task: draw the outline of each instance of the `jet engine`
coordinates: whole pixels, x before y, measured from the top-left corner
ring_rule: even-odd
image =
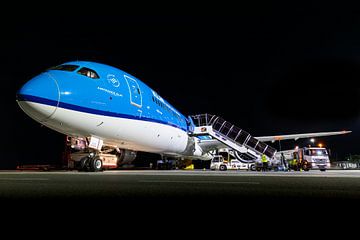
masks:
[[[117,151],[117,156],[118,162],[117,160],[117,165],[120,166],[127,164],[131,164],[135,159],[137,154],[137,152],[135,151],[124,149],[116,149]]]

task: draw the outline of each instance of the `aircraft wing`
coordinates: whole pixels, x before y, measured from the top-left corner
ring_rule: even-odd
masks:
[[[298,134],[282,135],[270,136],[266,136],[254,137],[257,139],[263,142],[271,141],[273,142],[279,140],[285,140],[292,139],[297,140],[301,138],[320,137],[324,136],[339,135],[344,134],[351,133],[351,131],[337,131],[335,132],[326,132],[310,133]]]
[[[283,140],[288,140],[292,139],[297,140],[301,138],[321,137],[326,136],[339,135],[351,133],[351,131],[338,131],[334,132],[324,132],[310,133],[296,134],[282,135],[270,136],[266,136],[254,137],[257,139],[263,142]],[[216,150],[222,148],[227,148],[227,146],[221,142],[209,136],[205,136],[203,137],[199,137],[198,140],[198,144],[202,149],[204,152],[208,152],[214,150]]]

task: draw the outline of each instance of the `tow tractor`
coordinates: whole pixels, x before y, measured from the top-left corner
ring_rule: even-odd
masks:
[[[66,163],[68,169],[77,169],[80,171],[101,171],[107,169],[115,169],[130,164],[134,160],[136,156],[136,152],[122,149],[106,147],[100,147],[101,151],[95,151],[88,147],[87,139],[83,138],[66,136],[65,143],[65,148],[63,158],[64,163]]]

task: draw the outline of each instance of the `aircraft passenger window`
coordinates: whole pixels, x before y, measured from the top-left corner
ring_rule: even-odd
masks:
[[[80,66],[76,65],[64,64],[66,65],[61,65],[49,68],[48,70],[57,70],[68,71],[72,72],[73,71],[79,67]]]
[[[82,75],[86,76],[90,78],[97,79],[99,78],[98,74],[94,71],[88,68],[84,67],[82,68],[78,71],[76,72]]]

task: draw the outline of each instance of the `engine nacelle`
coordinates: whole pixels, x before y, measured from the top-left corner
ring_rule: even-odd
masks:
[[[127,164],[131,164],[135,159],[137,154],[137,152],[135,151],[123,149],[117,149],[117,156],[118,160],[117,165],[119,166]]]

